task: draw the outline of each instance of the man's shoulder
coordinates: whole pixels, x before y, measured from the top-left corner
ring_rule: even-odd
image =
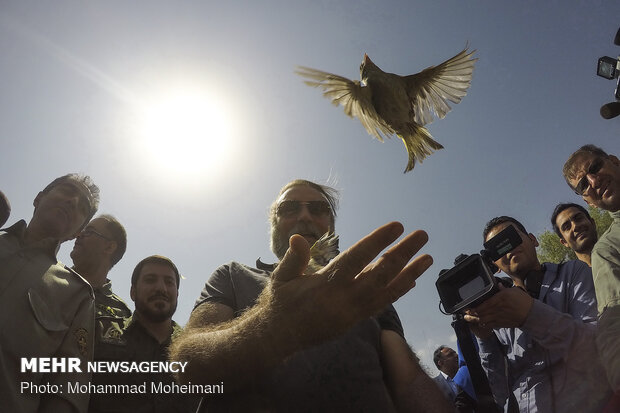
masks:
[[[116,317],[122,317],[126,318],[131,316],[131,311],[122,298],[113,292],[110,285],[105,289],[95,289],[95,302],[98,315],[108,315]]]
[[[603,256],[608,255],[611,251],[620,251],[620,224],[614,221],[611,225],[599,238],[593,249],[592,254],[595,254]]]
[[[47,288],[53,291],[71,291],[71,294],[77,293],[88,296],[94,301],[94,294],[90,284],[74,270],[60,262],[56,262],[54,265],[50,266],[48,270],[43,277],[43,282]]]
[[[264,279],[268,279],[271,273],[265,270],[252,267],[241,263],[236,261],[232,261],[218,267],[214,272],[211,278],[227,277],[232,278],[243,278]]]

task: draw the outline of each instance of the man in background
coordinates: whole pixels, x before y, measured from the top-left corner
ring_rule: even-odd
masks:
[[[126,232],[124,228],[117,219],[110,215],[100,215],[88,223],[86,227],[77,237],[73,249],[70,254],[74,264],[73,269],[88,281],[94,290],[95,300],[95,354],[94,359],[98,361],[98,344],[103,341],[120,337],[125,319],[131,316],[131,311],[122,299],[113,293],[111,282],[108,277],[110,270],[123,256],[126,250],[127,241]]]
[[[99,357],[103,360],[109,361],[152,362],[165,362],[168,358],[168,348],[173,338],[180,333],[181,327],[171,319],[176,310],[180,277],[177,267],[169,258],[159,255],[155,255],[144,258],[137,264],[132,274],[130,295],[135,305],[134,315],[128,320],[121,336],[116,338],[111,337],[100,345]],[[119,398],[117,394],[92,394],[89,412],[108,412],[123,413],[148,412],[185,413],[194,412],[198,401],[196,396],[177,392],[156,391],[161,385],[168,386],[175,380],[169,372],[145,372],[126,374],[93,374],[93,384],[118,384],[141,385],[146,383],[146,391],[127,395]]]
[[[578,259],[591,266],[591,252],[598,239],[595,220],[589,214],[587,210],[578,204],[570,203],[561,203],[556,206],[551,217],[551,223],[555,232],[558,236],[562,245],[569,248],[574,251]]]

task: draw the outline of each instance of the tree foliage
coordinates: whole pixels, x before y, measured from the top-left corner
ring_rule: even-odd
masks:
[[[558,263],[569,260],[576,259],[576,255],[570,248],[566,247],[560,242],[560,238],[551,230],[547,230],[537,235],[539,246],[537,250],[537,254],[540,262],[547,262]],[[599,237],[604,233],[611,224],[613,220],[608,212],[588,205],[588,211],[591,217],[594,219]]]

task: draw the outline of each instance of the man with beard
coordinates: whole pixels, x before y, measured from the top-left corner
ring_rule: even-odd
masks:
[[[407,264],[428,238],[422,230],[410,234],[389,250],[375,263],[369,264],[381,251],[399,237],[403,230],[399,223],[391,223],[378,229],[314,273],[308,272],[309,248],[324,234],[334,229],[337,193],[334,189],[305,180],[294,180],[283,187],[270,210],[272,250],[280,261],[273,266],[257,261],[257,269],[234,262],[219,267],[208,280],[184,331],[171,347],[171,360],[188,361],[187,369],[179,377],[181,382],[210,384],[225,382],[226,394],[203,398],[203,408],[210,412],[227,411],[393,411],[446,412],[452,410],[437,387],[421,368],[416,357],[405,341],[399,318],[391,304],[415,285],[414,281],[433,262],[429,256],[421,256]]]
[[[171,319],[176,310],[180,276],[176,265],[167,257],[155,255],[146,258],[139,262],[132,273],[130,295],[135,304],[134,314],[127,322],[122,335],[116,339],[111,338],[101,343],[100,361],[163,362],[167,361],[167,354],[171,339],[181,332],[180,326]],[[146,371],[138,373],[98,373],[93,375],[93,385],[121,384],[138,385],[146,384],[146,392],[120,395],[116,392],[92,394],[89,412],[171,412],[189,412],[194,410],[197,400],[193,397],[178,393],[159,393],[153,390],[151,383],[168,385],[175,380],[170,373]]]
[[[599,147],[586,144],[573,153],[566,162],[563,168],[563,174],[569,186],[590,205],[609,211],[614,221],[592,249],[592,269],[597,300],[599,317],[597,335],[597,346],[610,383],[615,393],[616,411],[620,410],[620,161],[616,156],[608,154]]]
[[[574,251],[578,259],[591,266],[591,252],[598,239],[595,220],[590,216],[587,210],[578,204],[570,203],[561,203],[556,206],[551,217],[551,222],[554,230],[563,245]]]
[[[126,250],[127,240],[126,231],[117,219],[110,215],[100,215],[88,223],[85,229],[77,237],[70,255],[74,265],[73,269],[88,281],[94,290],[95,298],[95,348],[94,359],[98,360],[99,343],[111,339],[113,340],[121,336],[125,318],[131,317],[131,311],[122,299],[112,292],[111,282],[107,277],[110,270],[123,256]]]
[[[41,393],[40,388],[65,389],[68,381],[86,384],[91,376],[86,370],[86,363],[92,360],[93,336],[93,290],[82,277],[58,261],[56,254],[62,242],[75,238],[97,210],[99,199],[99,190],[89,177],[75,174],[70,174],[55,179],[33,199],[34,212],[29,224],[21,220],[0,232],[0,410],[7,412],[33,413],[38,412],[84,412],[88,404],[88,394],[70,393],[61,391]],[[49,369],[24,368],[21,360],[32,360],[36,363],[43,358],[52,358],[67,362],[67,358],[78,359],[82,372],[72,372],[61,369]]]

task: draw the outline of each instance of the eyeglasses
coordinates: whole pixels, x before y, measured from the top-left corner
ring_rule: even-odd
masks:
[[[289,200],[283,201],[277,206],[276,212],[279,217],[291,217],[296,215],[302,210],[302,206],[306,206],[311,215],[318,217],[331,214],[332,210],[330,204],[325,201],[300,201]]]
[[[590,165],[588,169],[584,175],[578,182],[574,189],[575,193],[579,195],[583,196],[586,191],[590,185],[588,178],[588,174],[596,174],[600,171],[604,164],[606,158],[600,157],[594,160]]]
[[[111,240],[110,238],[105,236],[99,232],[93,229],[89,228],[84,230],[80,233],[81,238],[82,237],[89,237],[93,235],[96,235],[104,239],[109,241]]]

